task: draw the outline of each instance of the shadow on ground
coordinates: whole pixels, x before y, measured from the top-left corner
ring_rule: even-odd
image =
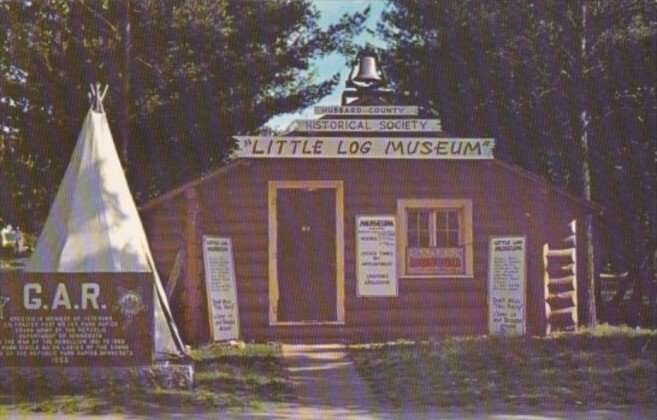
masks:
[[[262,410],[271,405],[293,403],[296,399],[285,367],[274,357],[251,357],[224,356],[204,359],[195,363],[196,383],[194,389],[169,389],[146,387],[133,383],[110,383],[102,387],[92,387],[82,383],[64,388],[50,386],[45,379],[35,382],[16,380],[11,387],[0,390],[0,418],[5,413],[17,412],[102,415],[107,414],[154,415],[215,413],[223,411]]]

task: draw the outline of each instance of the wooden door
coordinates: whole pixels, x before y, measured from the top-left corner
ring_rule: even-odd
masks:
[[[277,276],[279,292],[277,321],[282,322],[324,322],[337,320],[336,300],[337,296],[336,279],[336,238],[335,189],[329,188],[306,189],[292,188],[277,190]]]

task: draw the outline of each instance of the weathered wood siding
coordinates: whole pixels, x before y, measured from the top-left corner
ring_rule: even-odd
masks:
[[[196,202],[192,192],[187,192],[148,210],[142,212],[141,216],[158,272],[165,289],[178,252],[184,252],[184,261],[180,276],[172,297],[170,304],[175,321],[185,343],[196,344],[207,341],[209,334],[209,330],[202,263],[202,253],[196,212],[201,207],[201,203]]]
[[[567,223],[583,214],[583,206],[565,195],[526,175],[494,162],[460,161],[343,160],[333,159],[311,160],[282,160],[253,160],[240,164],[236,169],[189,188],[194,190],[150,208],[145,213],[145,222],[160,273],[165,281],[179,248],[185,246],[187,236],[193,235],[193,253],[186,255],[186,264],[194,267],[183,280],[193,285],[178,289],[174,301],[179,329],[193,343],[209,340],[203,282],[201,242],[202,235],[226,236],[232,239],[236,273],[241,329],[244,338],[261,340],[274,339],[375,339],[453,334],[485,334],[488,330],[487,290],[488,244],[490,236],[509,235],[525,235],[527,239],[527,255],[528,333],[540,334],[545,328],[541,251],[543,243],[560,239]],[[268,318],[268,182],[284,180],[342,180],[344,185],[345,325],[270,326]],[[398,298],[361,298],[356,296],[355,218],[357,214],[397,214],[397,200],[403,198],[438,198],[471,199],[473,206],[474,261],[472,278],[400,278]],[[190,196],[198,202],[197,214],[190,210]],[[203,310],[202,316],[185,313]]]

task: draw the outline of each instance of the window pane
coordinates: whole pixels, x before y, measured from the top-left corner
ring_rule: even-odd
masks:
[[[458,231],[459,227],[458,212],[454,211],[451,211],[447,213],[448,217],[448,222],[447,226],[448,226],[450,230],[454,230]]]
[[[455,210],[445,210],[443,211],[436,211],[436,224],[435,228],[436,234],[436,247],[454,247],[459,246],[459,213]]]
[[[444,231],[438,231],[436,234],[436,246],[440,248],[441,247],[445,247],[447,243],[447,239]]]
[[[407,224],[408,246],[413,247],[430,247],[430,211],[422,209],[417,210],[407,210]]]
[[[436,225],[435,227],[437,231],[441,229],[441,231],[445,229],[447,225],[447,213],[443,211],[436,211]]]
[[[459,239],[458,231],[449,231],[451,232],[446,232],[446,238],[447,236],[446,242],[446,246],[451,247],[455,247],[459,246],[459,242],[458,237]]]
[[[418,213],[413,211],[407,211],[407,222],[408,246],[417,246],[418,236]]]
[[[419,229],[429,229],[430,217],[430,213],[431,212],[422,210],[423,211],[414,211],[415,215],[416,214],[418,226]]]
[[[419,238],[420,238],[418,246],[421,247],[430,247],[430,238],[429,231],[422,231],[420,234]]]
[[[419,247],[418,238],[417,232],[409,230],[408,233],[408,246],[411,247]]]
[[[421,228],[428,228],[428,216],[426,212],[415,210],[409,210],[407,214],[408,214],[408,229],[417,230]]]

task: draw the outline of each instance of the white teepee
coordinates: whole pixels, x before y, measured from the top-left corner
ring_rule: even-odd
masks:
[[[109,127],[105,113],[90,109],[85,119],[69,164],[34,251],[27,265],[27,271],[36,272],[152,272],[154,276],[154,335],[156,359],[161,359],[167,355],[181,356],[185,353],[184,346],[173,321],[166,297],[154,264],[145,233],[119,159]]]

